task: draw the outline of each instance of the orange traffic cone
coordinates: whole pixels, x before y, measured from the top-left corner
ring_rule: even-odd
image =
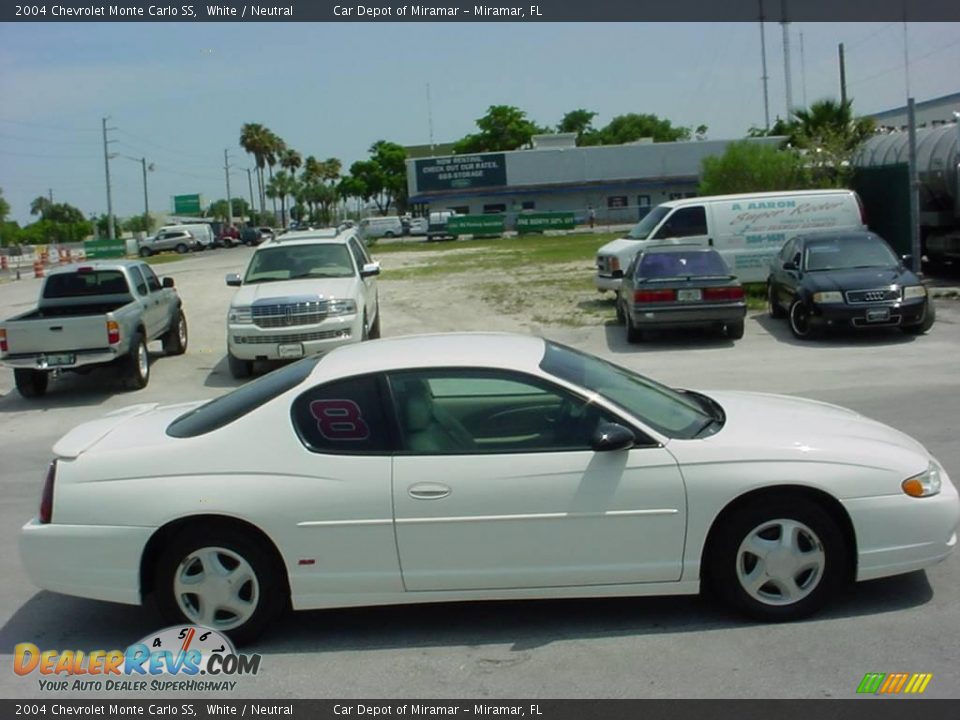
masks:
[[[33,266],[34,270],[35,278],[44,278],[44,270],[43,261],[38,259],[34,262]]]

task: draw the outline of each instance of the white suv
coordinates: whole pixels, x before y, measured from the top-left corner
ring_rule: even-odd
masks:
[[[328,229],[288,233],[260,245],[256,250],[243,277],[237,274],[227,274],[227,285],[240,287],[231,302],[227,320],[228,361],[231,374],[237,378],[249,377],[254,360],[285,360],[328,351],[342,345],[380,337],[380,320],[376,277],[380,272],[379,263],[373,261],[354,229]]]

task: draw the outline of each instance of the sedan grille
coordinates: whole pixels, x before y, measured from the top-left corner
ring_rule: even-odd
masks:
[[[317,324],[326,319],[328,311],[328,300],[265,305],[253,305],[252,310],[253,323],[258,327],[263,328],[276,328]]]
[[[259,336],[261,335],[251,336],[235,335],[233,339],[236,344],[268,344],[291,343],[307,342],[311,341],[332,339],[340,337],[350,337],[350,328],[342,328],[337,330],[301,333],[294,333],[279,335]]]
[[[895,301],[900,299],[901,293],[899,288],[879,288],[881,289],[859,290],[846,292],[846,298],[847,302],[853,304]]]

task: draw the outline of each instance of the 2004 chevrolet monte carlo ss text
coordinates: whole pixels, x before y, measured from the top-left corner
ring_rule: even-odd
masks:
[[[137,605],[152,595],[170,623],[191,622],[224,631],[240,642],[254,638],[281,610],[464,600],[686,594],[708,587],[730,606],[762,620],[793,620],[818,610],[843,583],[910,572],[940,562],[956,547],[960,508],[957,491],[939,463],[916,440],[847,409],[797,398],[741,392],[675,390],[589,355],[539,338],[496,334],[453,334],[386,339],[348,346],[282,368],[212,401],[165,406],[139,404],[78,427],[55,444],[38,515],[21,530],[21,557],[29,575],[42,589]]]

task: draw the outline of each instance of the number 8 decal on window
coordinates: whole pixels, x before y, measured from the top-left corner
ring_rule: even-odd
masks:
[[[331,399],[327,400],[315,400],[310,403],[310,412],[317,421],[318,429],[325,439],[330,440],[359,441],[367,440],[370,434],[368,427],[362,417],[360,408],[354,401],[347,399]]]

